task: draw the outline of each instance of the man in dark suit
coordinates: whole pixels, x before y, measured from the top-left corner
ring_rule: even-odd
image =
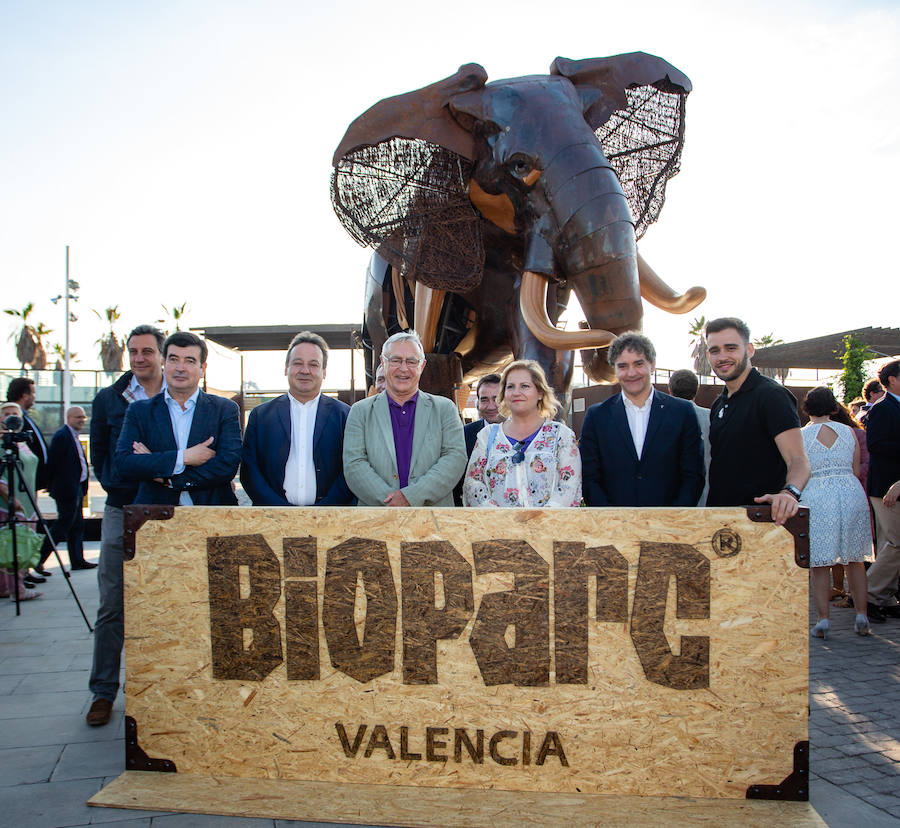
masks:
[[[99,603],[94,632],[94,650],[89,686],[94,698],[85,719],[88,725],[101,726],[109,723],[113,704],[119,688],[121,653],[124,641],[124,620],[123,535],[124,507],[134,502],[138,484],[121,480],[115,462],[115,451],[128,408],[134,402],[151,399],[165,387],[162,368],[165,335],[154,326],[145,324],[132,329],[126,340],[130,369],[109,386],[100,390],[93,400],[90,433],[91,458],[96,477],[107,494],[101,526],[101,542],[98,575]]]
[[[53,435],[48,452],[48,468],[51,481],[49,491],[57,506],[57,517],[50,526],[50,536],[43,542],[38,572],[42,570],[53,549],[50,539],[57,545],[65,540],[72,570],[96,569],[97,564],[85,561],[83,555],[83,517],[82,504],[88,485],[88,469],[85,455],[78,436],[86,420],[85,412],[80,406],[73,406],[67,410],[66,423]]]
[[[501,378],[499,374],[491,373],[481,377],[476,386],[476,407],[480,418],[464,426],[464,436],[467,458],[470,458],[479,432],[483,429],[485,425],[501,422],[503,418],[499,413],[498,402]],[[457,506],[462,506],[462,487],[465,476],[465,472],[454,490],[454,501]]]
[[[704,486],[703,453],[697,418],[690,403],[654,390],[652,380],[656,356],[654,347],[648,338],[638,333],[629,332],[619,336],[609,347],[608,358],[622,389],[621,393],[589,408],[583,424],[580,442],[584,499],[589,506],[695,506]]]
[[[326,372],[328,347],[322,336],[304,330],[292,339],[286,356],[285,369],[289,387],[288,393],[254,408],[250,415],[244,439],[240,479],[254,506],[317,505],[321,506],[352,505],[356,502],[344,479],[342,460],[344,429],[350,406],[320,393]]]
[[[866,435],[869,452],[868,491],[882,543],[876,551],[876,559],[867,572],[868,588],[868,616],[870,620],[883,621],[886,616],[900,619],[900,606],[897,599],[898,577],[900,573],[900,505],[885,503],[885,495],[890,487],[900,479],[900,360],[894,360],[883,365],[879,371],[879,379],[886,393],[868,411]]]
[[[134,503],[180,505],[237,505],[232,483],[240,461],[241,442],[238,407],[232,401],[203,392],[198,387],[206,368],[207,348],[205,342],[193,333],[178,331],[165,340],[162,360],[167,389],[149,400],[133,402],[128,408],[116,448],[115,463],[121,479],[139,483]]]

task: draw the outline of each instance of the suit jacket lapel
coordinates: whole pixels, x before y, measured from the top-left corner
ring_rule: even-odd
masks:
[[[634,444],[634,440],[628,422],[624,404],[620,393],[614,401],[612,408],[612,418],[614,426],[618,432],[618,436],[624,443],[627,447],[626,450],[634,462],[637,463],[638,459]]]
[[[177,450],[177,446],[174,431],[168,406],[164,395],[162,393],[152,398],[151,406],[157,409],[151,412],[152,417],[150,428],[158,429],[161,442],[161,450]]]
[[[324,395],[321,395],[318,402],[316,417],[314,425],[313,446],[313,452],[315,456],[317,446],[319,446],[320,442],[326,423],[331,412],[330,399]]]
[[[387,392],[383,391],[377,396],[373,405],[372,413],[374,417],[385,444],[385,450],[393,465],[393,473],[397,474],[396,452],[391,421],[390,408],[388,401]],[[413,451],[413,459],[415,456],[415,451]]]
[[[420,391],[417,400],[416,404],[410,473],[411,477],[414,471],[418,472],[416,459],[423,456],[422,447],[432,433],[433,403],[430,396]]]
[[[644,451],[649,446],[656,433],[659,429],[665,415],[665,401],[661,399],[659,392],[654,392],[650,415],[644,442]]]

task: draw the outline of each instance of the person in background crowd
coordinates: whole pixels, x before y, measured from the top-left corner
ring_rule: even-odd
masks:
[[[589,408],[584,419],[580,441],[585,501],[588,506],[695,506],[704,488],[703,451],[698,420],[691,403],[654,390],[652,383],[656,354],[652,342],[641,334],[630,332],[618,336],[609,347],[608,358],[622,389],[621,393]]]
[[[698,405],[694,402],[699,386],[699,381],[697,376],[693,371],[686,369],[675,370],[670,376],[668,384],[671,396],[690,401],[693,405],[698,420],[704,452],[704,469],[705,479],[704,488],[696,505],[705,506],[709,488],[708,479],[710,456],[709,431],[709,410]]]
[[[464,426],[464,437],[466,449],[467,459],[471,457],[478,433],[487,425],[503,421],[498,408],[498,398],[500,394],[501,375],[494,373],[483,375],[478,381],[476,387],[476,407],[480,418]],[[454,500],[457,506],[462,506],[462,490],[465,474],[458,482],[454,490]]]
[[[453,506],[453,489],[465,466],[465,449],[462,424],[456,405],[448,399],[419,390],[419,381],[425,366],[424,348],[417,334],[412,331],[394,334],[384,343],[381,360],[385,370],[386,392],[365,398],[351,407],[345,429],[343,460],[345,480],[363,506]]]
[[[50,525],[50,536],[44,540],[37,569],[42,570],[53,549],[53,545],[66,541],[71,570],[95,569],[98,565],[83,558],[83,500],[88,488],[88,465],[79,435],[86,421],[84,409],[79,406],[71,406],[66,413],[66,424],[53,435],[48,454],[48,464],[50,483],[49,493],[56,503],[57,517]]]
[[[41,536],[36,533],[36,511],[20,482],[17,491],[10,496],[7,479],[3,476],[0,480],[0,550],[3,558],[0,570],[0,598],[10,597],[14,601],[18,590],[19,601],[38,599],[44,594],[25,583],[23,574],[28,568],[27,562],[37,558],[42,544]],[[17,442],[18,449],[19,469],[24,484],[35,498],[35,484],[38,466],[38,460],[26,442]],[[19,417],[23,427],[11,431],[22,431],[24,427],[24,411],[18,403],[6,402],[0,406],[0,436],[8,431],[4,424],[7,417]],[[16,554],[18,569],[14,566],[12,550],[11,533],[7,522],[10,517],[10,505],[19,525],[16,532],[17,544]]]
[[[711,453],[708,506],[736,506],[763,503],[770,504],[773,522],[780,525],[797,513],[802,490],[810,475],[810,466],[803,444],[796,401],[792,394],[777,382],[760,374],[750,363],[754,350],[747,325],[737,318],[725,317],[709,321],[705,330],[710,364],[715,374],[725,382],[725,391],[717,398],[710,412],[710,433]]]
[[[479,507],[578,507],[581,502],[581,463],[575,435],[567,426],[551,419],[559,410],[559,403],[548,383],[540,365],[532,360],[517,360],[508,365],[500,378],[499,413],[508,419],[484,427],[478,432],[463,484],[463,505]]]
[[[888,506],[884,501],[888,491],[900,477],[900,360],[893,360],[880,367],[879,379],[886,392],[868,411],[866,435],[870,456],[868,487],[869,498],[874,510],[879,539],[875,563],[868,569],[868,615],[871,620],[884,620],[887,616],[900,619],[900,606],[897,599],[898,577],[900,573],[900,511],[894,505]]]
[[[881,382],[877,379],[871,379],[863,386],[863,396],[865,400],[865,404],[858,418],[863,428],[866,427],[869,411],[873,405],[883,398],[885,394],[885,388]]]
[[[866,404],[864,399],[861,396],[852,400],[849,404],[849,412],[852,418],[858,423],[858,418],[860,413],[864,408]]]
[[[829,415],[831,420],[848,426],[853,432],[859,448],[859,470],[856,476],[866,493],[869,461],[869,455],[865,432],[851,414],[847,407],[836,400],[837,410]],[[852,605],[844,588],[845,580],[845,570],[843,564],[834,564],[831,568],[832,582],[831,599],[839,599],[835,606],[848,607]],[[874,537],[874,524],[867,498],[867,506],[869,513],[870,526]]]
[[[826,638],[830,629],[830,567],[836,563],[844,563],[856,610],[855,633],[868,636],[870,629],[865,610],[867,590],[864,562],[873,560],[868,504],[865,493],[856,476],[859,470],[859,447],[850,427],[836,421],[831,417],[839,407],[831,390],[823,386],[810,390],[803,403],[803,408],[810,417],[810,423],[802,429],[803,442],[811,466],[811,475],[804,491],[804,499],[810,510],[810,562],[812,589],[818,620],[812,631],[813,636]]]
[[[11,380],[7,388],[7,401],[15,403],[20,407],[24,423],[22,432],[25,436],[27,446],[37,460],[38,464],[32,494],[37,498],[37,491],[49,487],[48,468],[47,466],[49,447],[40,429],[28,412],[34,405],[36,396],[34,380],[28,377],[18,377]],[[42,583],[53,574],[39,563],[32,572],[24,571],[24,579],[28,588],[32,588],[38,583]]]
[[[123,544],[124,522],[123,507],[136,501],[137,484],[122,480],[115,462],[115,451],[127,410],[133,402],[150,399],[165,388],[162,366],[165,335],[155,326],[144,324],[134,328],[125,339],[130,368],[116,382],[99,391],[93,401],[90,434],[91,457],[95,475],[107,494],[101,526],[101,542],[98,574],[99,606],[94,631],[94,645],[89,687],[94,698],[85,719],[89,726],[102,726],[110,721],[113,703],[118,692],[121,655],[124,639],[124,603]]]
[[[384,367],[379,361],[375,374],[374,392],[377,394],[385,390],[386,386],[386,381]]]
[[[254,506],[300,506],[353,505],[355,500],[344,479],[342,461],[344,427],[350,407],[344,403],[321,393],[328,357],[328,346],[322,336],[304,330],[293,338],[286,353],[285,370],[289,387],[288,392],[251,410],[244,438],[240,479]]]

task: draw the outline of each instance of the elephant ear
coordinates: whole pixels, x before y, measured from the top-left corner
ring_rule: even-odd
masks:
[[[372,246],[406,277],[436,289],[464,291],[480,284],[485,260],[480,219],[468,197],[468,185],[474,170],[475,138],[451,116],[447,105],[452,96],[484,87],[487,76],[483,68],[474,63],[462,67],[455,75],[419,90],[380,101],[352,123],[334,155],[331,188],[332,206],[348,233],[362,246]]]
[[[605,154],[616,171],[632,212],[637,238],[641,238],[648,226],[656,220],[664,202],[666,182],[679,171],[684,138],[685,101],[692,87],[688,77],[661,58],[640,52],[577,61],[558,57],[551,66],[551,74],[567,77],[581,94],[585,107],[585,118],[598,137]]]

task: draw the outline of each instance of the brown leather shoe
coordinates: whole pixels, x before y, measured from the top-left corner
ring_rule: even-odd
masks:
[[[110,721],[113,702],[102,698],[96,698],[93,702],[86,716],[86,723],[91,726],[101,726],[106,724]]]

